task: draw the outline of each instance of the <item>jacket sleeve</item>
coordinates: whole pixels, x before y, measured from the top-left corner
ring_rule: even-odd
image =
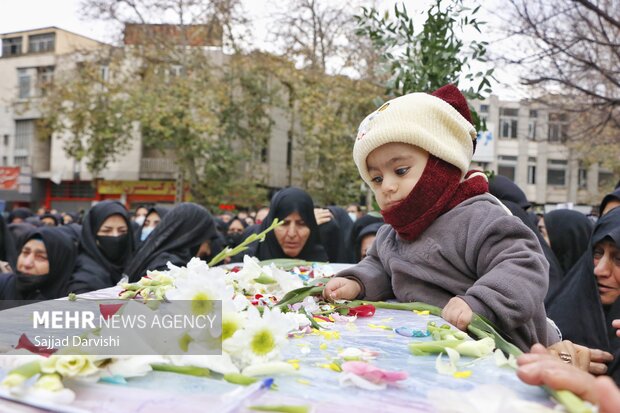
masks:
[[[486,317],[503,328],[511,330],[520,326],[535,316],[537,312],[544,311],[543,302],[548,286],[548,263],[545,258],[538,240],[532,231],[517,218],[496,209],[488,213],[478,214],[470,222],[468,227],[467,242],[462,245],[468,266],[474,270],[478,278],[462,297],[475,312]]]
[[[378,251],[380,246],[389,230],[389,226],[384,226],[379,231],[371,247],[367,252],[367,256],[359,263],[338,273],[336,277],[344,277],[358,281],[362,285],[362,290],[358,299],[365,299],[371,301],[379,301],[394,298],[392,286],[391,277],[383,266],[379,258]]]

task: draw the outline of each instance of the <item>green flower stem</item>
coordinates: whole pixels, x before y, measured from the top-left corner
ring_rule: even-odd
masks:
[[[7,374],[7,378],[14,375],[22,377],[24,381],[37,374],[41,373],[41,367],[39,361],[33,361],[28,363],[27,363],[16,368],[12,370]],[[10,385],[10,383],[3,383],[6,381],[6,377],[2,384]]]
[[[426,341],[414,342],[409,344],[409,349],[413,355],[422,355],[437,354],[445,352],[445,348],[454,348],[465,341],[461,340],[434,340],[432,341]]]
[[[194,376],[201,377],[207,377],[211,376],[211,372],[208,368],[204,368],[193,366],[178,366],[167,364],[151,364],[151,368],[155,371],[159,371],[176,373]]]
[[[214,266],[226,258],[231,257],[235,255],[248,249],[248,245],[256,241],[263,242],[267,234],[277,227],[284,224],[276,218],[270,226],[262,232],[258,234],[252,234],[245,239],[239,245],[232,249],[227,247],[213,258],[208,264],[209,268],[210,267]]]
[[[230,373],[223,376],[224,380],[228,382],[233,384],[237,384],[246,386],[254,383],[258,381],[259,379],[255,377],[252,377],[237,373]]]

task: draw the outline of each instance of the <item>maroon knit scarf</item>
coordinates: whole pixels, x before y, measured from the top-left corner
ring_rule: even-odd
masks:
[[[408,241],[412,241],[419,237],[432,223],[439,216],[450,210],[463,201],[477,195],[488,192],[488,184],[486,179],[479,175],[467,178],[473,171],[468,172],[464,181],[461,182],[461,171],[457,167],[442,160],[430,154],[428,162],[420,179],[407,197],[402,201],[390,209],[381,211],[385,221],[396,230],[400,237]]]

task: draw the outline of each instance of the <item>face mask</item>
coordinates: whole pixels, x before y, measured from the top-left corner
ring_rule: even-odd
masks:
[[[140,237],[140,241],[144,242],[147,238],[153,231],[156,228],[152,227],[143,227],[142,230]]]
[[[98,246],[103,255],[114,264],[121,264],[123,259],[128,251],[129,243],[129,237],[127,233],[116,237],[112,236],[96,236]]]
[[[228,234],[226,239],[228,248],[229,247],[235,247],[240,244],[243,240],[243,234],[241,233],[231,233],[233,234]]]
[[[140,226],[142,226],[144,224],[146,217],[147,216],[139,216],[135,218],[134,221],[136,223]]]
[[[353,222],[355,222],[357,218],[357,216],[355,212],[349,212],[348,214],[350,218]]]
[[[49,273],[42,275],[32,275],[17,273],[16,287],[19,292],[23,293],[32,291],[41,286],[47,281],[49,277]]]

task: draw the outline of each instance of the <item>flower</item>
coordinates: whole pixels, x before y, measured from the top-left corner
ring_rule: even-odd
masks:
[[[34,385],[35,388],[43,390],[52,391],[58,391],[64,388],[60,375],[56,373],[50,374],[42,374]]]
[[[83,378],[95,375],[100,371],[94,363],[94,356],[70,355],[65,355],[57,356],[53,355],[48,359],[41,361],[41,371],[44,373],[58,373],[64,378],[72,378],[79,377]]]
[[[344,373],[340,378],[340,385],[344,387],[352,385],[370,390],[377,390],[385,388],[388,385],[393,385],[400,381],[404,380],[408,378],[407,372],[394,372],[385,370],[365,362],[357,361],[346,361],[341,367]]]
[[[369,304],[364,304],[366,305],[362,305],[355,307],[350,308],[348,313],[347,315],[351,316],[366,317],[370,317],[374,315],[376,310],[376,309],[373,305]]]
[[[445,363],[442,358],[443,353],[441,353],[437,356],[435,364],[436,371],[440,374],[445,375],[454,375],[457,371],[457,363],[460,359],[460,354],[455,350],[446,346],[445,351],[448,356],[448,359]]]
[[[223,348],[239,361],[242,366],[246,366],[257,363],[262,363],[274,360],[280,357],[280,350],[287,342],[287,336],[289,331],[297,328],[288,317],[281,313],[278,308],[271,309],[264,307],[262,318],[257,308],[251,307],[247,311],[248,317],[244,328],[236,331],[231,338],[227,339],[223,344]]]
[[[478,358],[490,354],[495,348],[495,343],[493,339],[489,337],[482,338],[484,339],[473,341],[475,340],[465,340],[454,348],[457,352],[463,356],[466,356]]]

